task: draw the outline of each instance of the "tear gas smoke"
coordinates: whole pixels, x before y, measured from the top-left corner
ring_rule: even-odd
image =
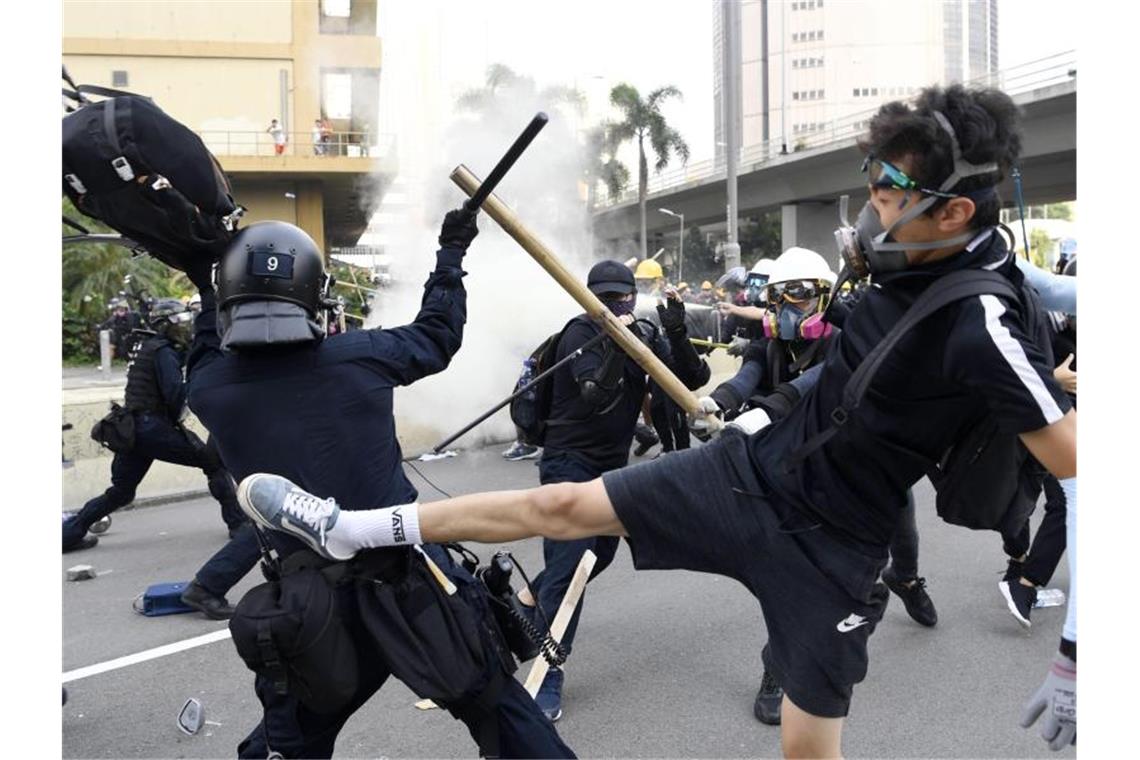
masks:
[[[418,310],[424,281],[433,266],[439,226],[446,211],[459,206],[467,197],[447,178],[452,168],[461,162],[483,179],[537,110],[546,110],[552,118],[495,191],[558,256],[569,269],[584,280],[592,260],[587,215],[580,185],[582,158],[577,138],[556,105],[544,101],[525,85],[500,87],[485,111],[455,114],[440,144],[424,146],[434,155],[410,157],[407,167],[423,167],[422,171],[400,172],[408,203],[407,212],[388,216],[383,232],[394,284],[379,296],[369,326],[393,327],[411,322]],[[548,335],[557,331],[581,309],[489,216],[479,214],[479,234],[465,258],[468,316],[462,347],[445,371],[396,391],[396,415],[402,424],[440,437],[450,434],[511,393],[525,357]],[[463,447],[514,439],[515,430],[505,409],[459,440]]]

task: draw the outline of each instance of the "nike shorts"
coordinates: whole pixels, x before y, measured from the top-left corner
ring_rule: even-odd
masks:
[[[603,474],[604,487],[627,533],[636,569],[681,569],[719,574],[741,581],[760,602],[770,641],[763,653],[764,666],[783,687],[789,698],[801,709],[821,717],[846,717],[854,686],[867,675],[867,642],[885,609],[888,591],[877,579],[887,559],[866,556],[840,542],[794,508],[772,497],[756,474],[744,436],[731,435],[708,445]]]

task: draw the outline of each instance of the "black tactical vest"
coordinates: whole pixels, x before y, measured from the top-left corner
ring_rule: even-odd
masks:
[[[159,387],[156,369],[156,354],[162,348],[171,344],[163,338],[151,338],[142,343],[128,368],[127,381],[125,392],[125,408],[131,411],[136,411],[166,414],[166,407]]]

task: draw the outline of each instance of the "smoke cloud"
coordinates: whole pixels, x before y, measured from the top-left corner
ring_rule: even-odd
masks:
[[[378,296],[369,326],[393,327],[410,322],[418,311],[424,281],[433,266],[439,226],[446,211],[459,206],[467,197],[447,177],[460,162],[483,179],[538,110],[547,111],[550,121],[500,184],[495,192],[577,277],[584,279],[592,260],[588,221],[581,182],[583,159],[574,130],[562,110],[546,101],[525,81],[499,89],[480,112],[455,114],[436,145],[424,144],[418,156],[406,139],[401,144],[401,171],[394,203],[381,207],[383,244],[390,258],[394,285]],[[511,393],[525,357],[548,335],[557,331],[581,309],[536,262],[486,214],[479,214],[479,234],[465,258],[468,317],[462,346],[446,371],[396,391],[396,416],[405,426],[442,437],[456,431]],[[505,408],[453,445],[468,448],[487,442],[513,440],[515,431]]]

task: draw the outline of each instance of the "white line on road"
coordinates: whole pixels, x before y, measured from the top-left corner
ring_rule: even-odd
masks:
[[[230,632],[228,627],[215,632],[161,646],[133,654],[63,673],[63,683],[74,681],[176,653],[201,646],[230,638]]]

